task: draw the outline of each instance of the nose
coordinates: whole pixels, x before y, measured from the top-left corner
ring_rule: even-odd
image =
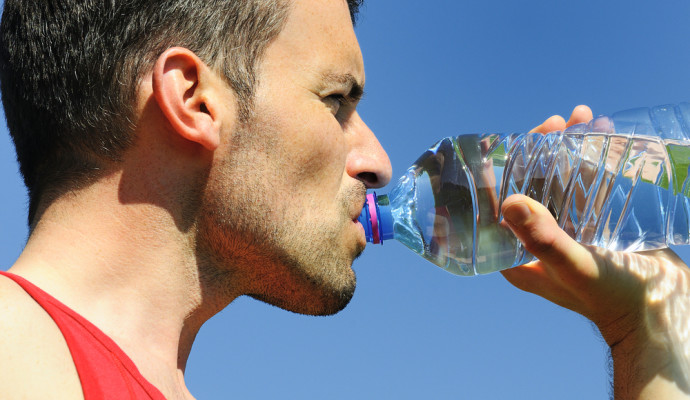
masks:
[[[392,176],[392,169],[389,157],[374,134],[356,112],[350,120],[351,137],[351,150],[348,156],[346,165],[347,173],[351,176],[363,182],[367,188],[379,188],[385,186],[390,180]]]

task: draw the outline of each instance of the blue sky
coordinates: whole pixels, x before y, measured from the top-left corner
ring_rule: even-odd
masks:
[[[435,267],[394,241],[381,246],[370,246],[354,265],[358,278],[357,291],[349,307],[333,317],[308,317],[289,313],[250,299],[241,298],[202,328],[188,364],[187,382],[198,399],[238,398],[245,399],[290,398],[367,399],[607,399],[608,387],[605,345],[587,319],[512,287],[498,274],[469,278],[455,277]],[[367,72],[366,94],[360,106],[361,113],[389,153],[397,178],[419,154],[441,137],[473,132],[525,132],[552,114],[568,114],[576,104],[589,104],[598,115],[629,108],[690,101],[690,23],[690,3],[686,0],[638,0],[520,1],[494,0],[449,1],[369,0],[362,10],[357,29]],[[6,128],[0,136],[0,180],[4,190],[0,202],[0,258],[4,269],[12,265],[26,238],[26,198]],[[690,262],[690,250],[677,248],[683,258]]]

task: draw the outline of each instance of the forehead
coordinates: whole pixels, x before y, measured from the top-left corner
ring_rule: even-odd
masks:
[[[321,76],[329,74],[349,74],[354,76],[361,85],[364,79],[364,72],[362,56],[353,28],[349,11],[346,0],[294,0],[291,4],[287,20],[282,30],[272,43],[267,47],[263,63],[270,68],[282,68],[300,72],[306,75]]]

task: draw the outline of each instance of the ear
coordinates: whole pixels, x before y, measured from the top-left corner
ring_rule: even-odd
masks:
[[[229,106],[223,103],[218,93],[218,84],[223,82],[191,50],[175,47],[167,50],[158,57],[152,72],[153,93],[159,107],[175,131],[186,140],[197,143],[207,149],[212,151],[216,149],[220,142],[220,111],[226,111],[233,112],[233,110],[223,110]]]

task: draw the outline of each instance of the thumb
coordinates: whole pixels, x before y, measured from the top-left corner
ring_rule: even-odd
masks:
[[[550,269],[565,265],[580,265],[589,261],[594,262],[590,252],[565,233],[558,225],[556,221],[550,213],[543,205],[528,197],[521,195],[514,195],[507,198],[503,203],[502,207],[503,217],[511,229],[528,251],[539,259],[546,267]]]

